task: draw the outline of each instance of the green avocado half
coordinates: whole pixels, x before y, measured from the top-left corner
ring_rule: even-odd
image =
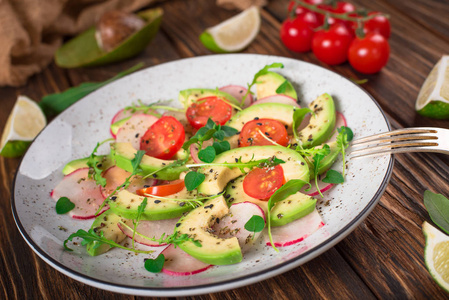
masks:
[[[100,49],[95,37],[96,28],[93,27],[80,34],[63,45],[55,52],[55,61],[58,66],[65,68],[70,68],[105,65],[114,62],[121,61],[136,55],[142,51],[155,36],[158,31],[162,19],[163,11],[160,7],[139,12],[137,15],[146,21],[146,25],[128,38],[111,51],[107,52]]]
[[[206,202],[203,206],[198,207],[191,211],[185,216],[181,217],[174,231],[180,235],[185,234],[202,244],[200,248],[189,240],[178,245],[185,252],[199,260],[206,263],[216,265],[225,265],[234,264],[242,261],[242,252],[238,241],[236,237],[225,239],[219,238],[212,233],[210,229],[215,223],[230,211],[222,195]]]

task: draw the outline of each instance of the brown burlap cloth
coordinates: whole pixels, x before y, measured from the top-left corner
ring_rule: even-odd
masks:
[[[28,78],[32,75],[39,72],[51,62],[55,51],[61,45],[63,37],[77,34],[93,25],[104,12],[113,9],[120,9],[127,12],[133,12],[158,0],[0,0],[0,86],[19,86],[25,84]],[[253,4],[260,5],[266,0],[217,0],[217,4],[224,7],[234,9],[244,9]]]

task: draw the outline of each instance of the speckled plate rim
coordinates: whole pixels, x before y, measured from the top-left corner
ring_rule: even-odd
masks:
[[[190,286],[176,287],[138,287],[134,286],[113,284],[109,282],[88,276],[75,271],[54,259],[39,247],[33,240],[22,224],[16,208],[16,203],[14,195],[16,180],[23,159],[20,163],[15,174],[11,191],[11,206],[14,219],[19,231],[27,243],[40,258],[57,270],[73,279],[94,287],[114,292],[139,296],[168,297],[174,297],[196,295],[219,292],[248,285],[265,280],[288,271],[305,263],[320,255],[334,246],[354,230],[369,214],[373,209],[383,194],[388,184],[392,174],[395,156],[391,155],[385,175],[375,194],[361,212],[339,231],[314,248],[310,252],[308,251],[277,265],[254,273],[215,283]],[[365,90],[358,85],[336,73],[319,66],[311,64],[307,62],[301,61],[301,62],[337,75],[343,80],[349,81],[354,87],[362,90],[374,103],[383,117],[388,130],[391,130],[391,126],[385,114],[380,106],[374,98]],[[223,54],[221,55],[212,55],[215,57],[222,56],[228,60],[230,55],[239,55],[266,56],[257,54]],[[181,60],[177,60],[159,65],[175,64]],[[191,60],[205,57],[206,56],[181,59],[184,60]],[[269,56],[275,60],[277,56]],[[283,60],[291,58],[281,57]],[[107,85],[101,89],[108,88]]]

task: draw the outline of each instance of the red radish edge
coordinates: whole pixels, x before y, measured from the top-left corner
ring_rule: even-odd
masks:
[[[324,188],[320,189],[321,193],[323,193],[327,191],[333,187],[335,185],[331,183],[327,185]],[[319,195],[319,194],[318,190],[308,193],[305,193],[309,196],[313,197]]]
[[[243,201],[245,202],[240,202],[232,204],[231,207],[234,206],[241,204],[249,203],[257,206],[257,207],[260,211],[262,216],[263,216],[264,221],[266,222],[266,216],[264,210],[258,205],[252,202],[248,201]]]
[[[193,144],[191,145],[190,146],[190,150],[191,156],[194,162],[198,164],[203,162],[198,158],[198,154],[200,150],[196,147],[198,147],[198,144]],[[211,138],[210,140],[204,141],[202,145],[204,150],[207,146],[212,146],[213,142],[213,141]]]

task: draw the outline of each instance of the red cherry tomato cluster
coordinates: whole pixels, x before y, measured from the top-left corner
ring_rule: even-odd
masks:
[[[297,1],[291,1],[288,8],[291,13],[295,8],[294,17],[286,19],[281,26],[280,37],[286,47],[295,52],[307,52],[312,51],[319,60],[330,65],[337,65],[349,61],[352,67],[361,73],[370,74],[379,72],[387,63],[390,50],[388,40],[390,33],[390,24],[388,18],[378,12],[371,12],[367,14],[368,18],[357,13],[355,5],[344,1],[337,1],[332,5],[324,4],[322,0],[302,0],[303,6]],[[318,11],[319,10],[335,14],[339,14],[342,16],[326,16]],[[361,25],[360,29],[356,30]]]

